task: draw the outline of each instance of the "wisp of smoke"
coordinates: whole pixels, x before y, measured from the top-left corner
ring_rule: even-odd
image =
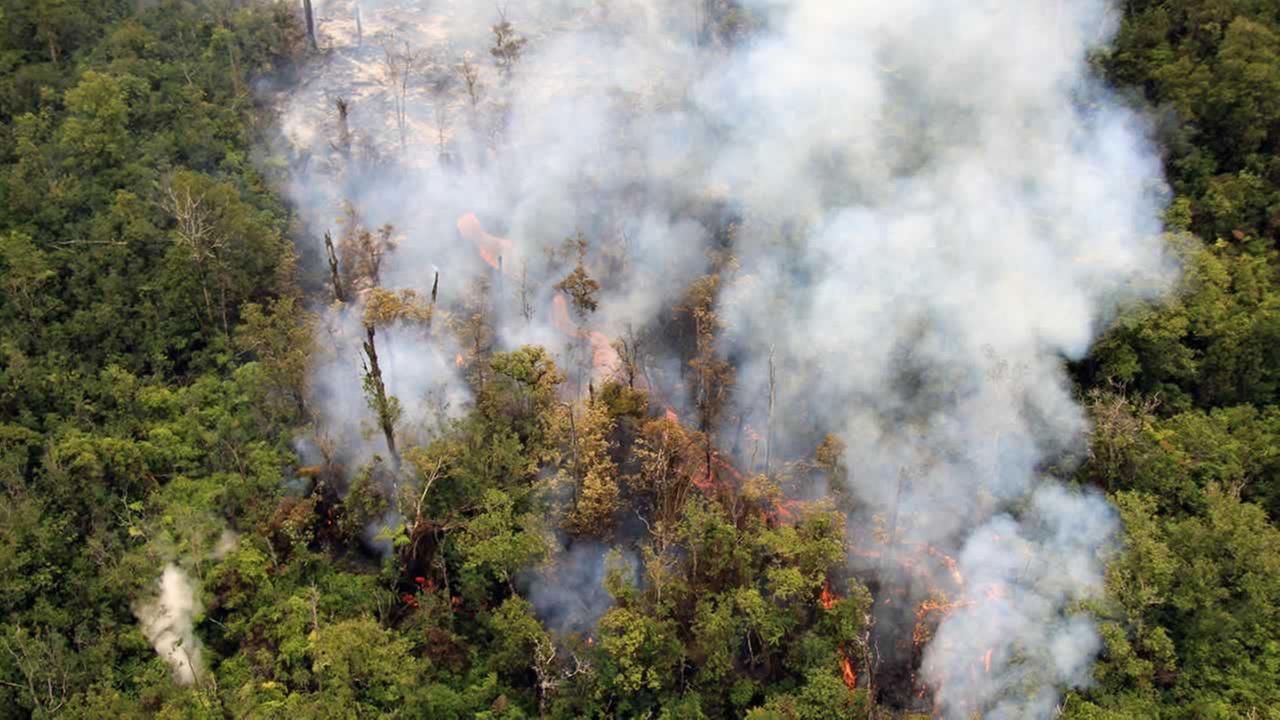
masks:
[[[141,625],[142,632],[158,653],[172,668],[175,681],[183,685],[189,685],[199,678],[202,668],[202,644],[194,631],[194,617],[201,609],[191,582],[184,571],[172,563],[165,566],[161,576],[157,596],[134,604],[133,610]]]

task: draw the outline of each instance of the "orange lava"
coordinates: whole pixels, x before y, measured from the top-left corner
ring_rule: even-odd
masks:
[[[501,269],[509,275],[511,271],[512,263],[499,261],[503,258],[511,258],[515,244],[510,239],[495,236],[485,232],[478,218],[471,212],[458,217],[457,228],[460,235],[471,242],[476,248],[482,260],[495,269]]]
[[[600,378],[615,377],[622,369],[622,362],[609,337],[600,332],[587,329],[574,323],[570,317],[564,293],[558,293],[553,297],[551,318],[553,326],[561,333],[572,338],[586,338],[590,344],[592,352],[592,367]]]

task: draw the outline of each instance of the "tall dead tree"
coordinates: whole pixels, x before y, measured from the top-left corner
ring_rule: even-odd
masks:
[[[771,344],[768,360],[768,404],[766,432],[765,475],[769,476],[771,461],[771,449],[773,437],[773,421],[776,392],[775,355],[773,347]]]
[[[418,73],[423,56],[421,52],[410,47],[406,40],[403,44],[403,51],[395,50],[391,42],[383,46],[383,83],[391,92],[396,123],[399,133],[401,148],[407,145],[407,96],[410,85],[411,78]]]
[[[456,67],[462,79],[473,115],[477,112],[483,88],[481,84],[479,73],[479,67],[474,63],[471,51],[465,51]]]
[[[331,280],[335,298],[339,302],[346,303],[346,296],[341,279],[338,258],[331,234],[327,229],[324,234],[324,241],[326,254],[331,275]]]
[[[193,183],[189,177],[179,176],[167,182],[160,205],[174,220],[174,240],[189,253],[201,291],[205,307],[205,315],[211,326],[221,325],[222,333],[229,338],[231,334],[228,313],[228,271],[223,255],[231,239],[217,220],[219,215],[217,208],[212,207],[197,187],[193,192]],[[219,296],[216,310],[212,292],[216,289]]]
[[[357,38],[357,47],[362,47],[363,41],[363,32],[361,10],[359,2],[356,2],[354,10]]]
[[[313,11],[312,0],[303,0],[303,5],[308,42],[311,49],[315,51],[318,47],[316,37],[314,15]]]
[[[362,343],[366,358],[364,384],[366,393],[370,404],[375,413],[394,467],[397,471],[400,466],[400,457],[397,449],[395,435],[395,425],[401,413],[398,398],[388,395],[378,357],[375,339],[376,331],[373,323],[366,323],[367,340]]]
[[[434,299],[438,284],[433,290],[432,300],[428,305],[417,292],[412,290],[391,291],[378,287],[373,287],[363,294],[366,337],[362,344],[364,355],[364,389],[367,401],[374,413],[385,440],[394,468],[399,469],[401,460],[396,442],[395,429],[402,413],[401,405],[396,397],[388,393],[377,348],[377,328],[393,326],[399,323],[429,328],[434,314]]]

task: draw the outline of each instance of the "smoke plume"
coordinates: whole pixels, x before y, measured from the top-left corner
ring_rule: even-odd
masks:
[[[1088,619],[1072,610],[1074,601],[1101,589],[1100,554],[1116,526],[1106,502],[1053,480],[1079,459],[1087,427],[1062,366],[1082,355],[1121,305],[1165,292],[1176,274],[1160,238],[1164,183],[1143,119],[1117,102],[1089,71],[1087,55],[1106,44],[1115,22],[1108,2],[904,0],[898,3],[756,0],[742,3],[534,1],[510,8],[506,16],[529,43],[508,77],[489,62],[491,14],[470,4],[363,0],[360,45],[351,1],[316,2],[324,53],[306,68],[300,85],[280,90],[282,148],[296,167],[290,190],[312,238],[340,225],[348,201],[369,228],[392,222],[401,234],[381,273],[383,285],[428,291],[438,267],[443,301],[459,315],[476,278],[487,278],[498,345],[546,344],[572,372],[585,366],[553,319],[552,286],[565,271],[547,253],[579,230],[592,241],[589,262],[605,288],[591,327],[609,336],[655,321],[709,265],[708,251],[729,252],[717,309],[728,325],[720,348],[738,368],[733,415],[739,427],[773,427],[780,454],[804,454],[827,432],[844,440],[852,490],[862,510],[849,524],[856,543],[880,533],[876,569],[883,587],[916,604],[945,587],[948,608],[924,654],[923,675],[945,717],[1048,717],[1061,687],[1084,682],[1099,641]],[[461,406],[468,396],[449,341],[392,331],[388,387],[411,415],[426,415],[433,387]],[[337,428],[366,420],[350,330],[330,339],[338,359],[317,371],[330,396],[324,420]],[[512,240],[500,272],[489,268],[457,228],[464,213],[475,213],[487,232]],[[894,559],[923,548],[957,561],[928,565],[925,584]],[[350,103],[351,149],[343,149],[333,107],[339,97]],[[389,58],[408,57],[418,80],[398,92]],[[881,612],[879,629],[910,635],[910,617]],[[478,93],[470,93],[459,69],[465,56],[478,67]],[[776,367],[777,401],[767,417],[769,365]],[[679,367],[680,359],[659,356],[654,367]]]
[[[160,578],[158,592],[155,597],[136,603],[133,610],[141,625],[142,631],[158,653],[172,668],[175,682],[187,686],[197,680],[202,670],[202,643],[194,631],[194,617],[201,609],[190,580],[182,569],[172,563],[166,565]]]

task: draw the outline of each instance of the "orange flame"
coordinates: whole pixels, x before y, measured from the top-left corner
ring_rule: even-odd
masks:
[[[832,609],[837,601],[836,596],[830,591],[829,584],[825,582],[820,597],[820,602],[824,608],[828,610]]]
[[[850,659],[842,650],[841,656],[842,676],[847,687],[851,692],[855,690],[857,685],[857,677]]]
[[[928,628],[926,621],[930,614],[937,613],[944,618],[959,608],[971,606],[975,603],[972,599],[963,599],[949,602],[944,599],[935,599],[931,598],[922,602],[918,607],[916,613],[916,623],[912,634],[913,644],[917,646],[922,645],[927,638]]]
[[[465,360],[464,356],[460,353],[458,353],[455,358],[455,365],[458,367],[463,367],[465,364]]]
[[[991,665],[993,653],[993,649],[988,649],[985,654],[983,658],[984,672],[989,674],[991,670]]]
[[[937,558],[947,567],[955,583],[959,586],[964,586],[964,579],[962,575],[958,570],[956,561],[951,557],[943,553],[933,546],[926,544],[924,547],[927,554]]]

